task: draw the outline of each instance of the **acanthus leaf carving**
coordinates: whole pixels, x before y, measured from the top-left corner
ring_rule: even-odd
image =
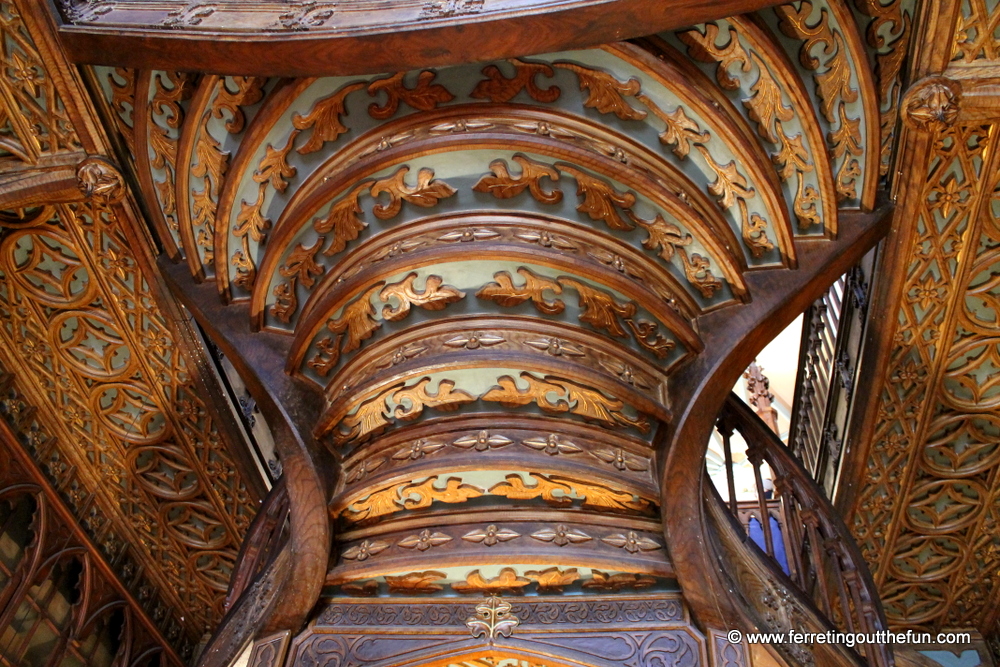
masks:
[[[555,294],[562,294],[562,288],[557,282],[545,277],[539,276],[526,267],[519,267],[516,272],[525,279],[525,284],[520,287],[515,287],[510,273],[506,271],[501,271],[494,274],[494,281],[483,286],[476,294],[478,298],[490,300],[504,307],[513,307],[530,300],[537,310],[545,314],[552,315],[560,313],[566,308],[564,302],[558,299],[549,300],[544,297],[544,293],[547,289]]]
[[[665,130],[659,134],[659,140],[661,144],[674,146],[672,150],[679,158],[686,158],[689,154],[692,145],[703,144],[709,141],[711,137],[709,132],[701,130],[700,126],[685,113],[683,106],[679,106],[672,112],[666,112],[650,98],[643,93],[636,97],[651,110],[656,117],[665,123]]]
[[[451,504],[459,504],[483,495],[483,490],[473,485],[463,483],[461,478],[454,477],[448,478],[445,482],[445,488],[441,489],[436,486],[438,476],[433,476],[422,482],[403,487],[399,494],[405,509],[412,510],[429,507],[435,501]],[[415,499],[411,496],[417,495]]]
[[[411,594],[424,594],[435,593],[443,590],[443,585],[436,583],[447,578],[447,574],[437,571],[422,571],[409,573],[397,576],[385,576],[386,583],[388,584],[390,593]]]
[[[583,199],[576,210],[587,214],[593,220],[602,220],[610,229],[627,231],[633,229],[634,225],[621,215],[617,209],[629,209],[636,203],[635,195],[630,192],[619,192],[608,182],[598,178],[565,163],[558,163],[554,166],[561,172],[568,173],[577,181],[577,195]]]
[[[539,592],[550,593],[562,593],[564,588],[574,583],[580,579],[579,574],[576,568],[562,570],[558,567],[554,567],[539,571],[526,571],[524,576],[535,581]]]
[[[433,408],[440,411],[451,411],[459,409],[462,405],[476,401],[475,397],[462,390],[456,390],[454,381],[447,380],[440,380],[437,393],[431,395],[426,389],[432,380],[428,377],[424,377],[413,386],[401,388],[393,394],[392,399],[397,405],[393,413],[394,419],[408,421],[417,418],[422,412],[424,408]],[[409,403],[409,407],[405,407],[405,403]]]
[[[452,101],[454,97],[444,86],[432,83],[436,76],[436,72],[432,70],[423,70],[418,74],[416,84],[412,89],[406,87],[404,80],[407,72],[401,72],[373,82],[368,86],[368,93],[373,97],[383,90],[388,98],[384,104],[371,103],[368,108],[369,115],[376,120],[386,120],[394,115],[402,102],[419,111],[429,111],[434,109],[440,104]]]
[[[403,201],[425,208],[433,207],[442,199],[453,196],[456,192],[453,188],[443,181],[434,179],[434,170],[429,168],[421,168],[417,175],[417,185],[410,187],[405,182],[405,176],[409,171],[409,166],[402,166],[393,175],[377,181],[372,185],[370,192],[372,197],[377,197],[383,193],[388,194],[391,201],[387,204],[378,204],[373,207],[373,213],[380,219],[385,220],[390,219],[399,214]]]
[[[566,62],[555,62],[554,67],[571,71],[577,76],[581,92],[588,92],[588,96],[584,103],[584,107],[596,109],[600,113],[612,113],[622,120],[641,120],[648,114],[631,106],[624,98],[635,97],[641,90],[641,83],[637,78],[631,78],[626,82],[619,81],[613,76],[605,72]]]
[[[750,89],[754,95],[748,100],[744,100],[743,104],[747,108],[750,119],[756,122],[758,134],[763,138],[772,143],[779,143],[780,139],[774,128],[780,128],[780,123],[792,120],[795,116],[794,110],[784,104],[781,91],[766,64],[755,54],[753,58],[759,69],[759,77]]]
[[[729,69],[733,64],[738,65],[743,72],[749,72],[751,68],[748,56],[739,39],[737,31],[730,25],[728,33],[729,41],[723,46],[718,46],[718,38],[721,33],[719,26],[715,23],[706,23],[704,27],[704,34],[697,28],[677,33],[677,37],[688,46],[688,54],[699,61],[709,63],[717,62],[716,73],[716,79],[722,88],[728,90],[735,90],[739,88],[739,80],[729,73]]]
[[[618,318],[629,318],[635,315],[637,308],[635,302],[630,301],[623,303],[618,302],[612,294],[571,278],[562,276],[557,279],[558,283],[565,288],[570,287],[576,291],[578,296],[578,304],[582,311],[578,316],[581,321],[591,325],[598,330],[607,330],[610,335],[620,338],[627,337],[628,333],[622,326]]]
[[[366,181],[356,186],[340,200],[332,205],[328,214],[325,218],[318,218],[313,221],[313,228],[317,233],[324,234],[332,231],[333,235],[330,246],[323,251],[324,255],[331,256],[344,250],[349,242],[357,239],[361,231],[365,229],[367,225],[357,214],[361,213],[360,196],[373,185],[374,181]]]
[[[474,191],[491,194],[498,199],[512,198],[527,189],[536,200],[545,204],[556,204],[562,200],[563,194],[558,188],[547,192],[541,185],[541,179],[546,177],[554,182],[559,180],[559,172],[552,166],[532,160],[521,154],[515,154],[512,159],[521,167],[521,175],[517,178],[512,177],[509,172],[506,160],[500,159],[492,161],[489,165],[492,175],[483,176],[473,187]]]
[[[504,567],[496,578],[485,579],[478,568],[467,575],[465,582],[451,584],[452,589],[460,593],[518,593],[531,584],[531,580],[519,576],[513,568]],[[518,623],[517,619],[510,614],[511,604],[494,597],[490,599],[495,606],[491,607],[489,602],[477,607],[481,618],[473,617],[466,621],[475,638],[486,633],[491,640],[497,634],[508,636]],[[493,622],[481,620],[484,616],[488,619],[494,619]]]
[[[343,86],[332,94],[317,101],[306,116],[296,113],[292,118],[292,124],[297,130],[304,131],[312,128],[308,141],[297,149],[298,153],[305,155],[321,149],[326,142],[334,141],[341,135],[347,132],[348,128],[341,123],[341,116],[347,114],[345,103],[347,96],[354,92],[365,88],[365,82],[353,82]]]
[[[559,87],[553,85],[543,89],[536,84],[535,80],[537,76],[554,77],[554,70],[547,63],[533,62],[516,59],[506,61],[515,68],[515,76],[508,79],[496,65],[487,65],[481,72],[487,78],[476,85],[470,96],[476,99],[487,99],[493,103],[507,103],[522,91],[526,91],[531,98],[538,102],[547,103],[555,102],[561,94]]]
[[[636,589],[647,588],[656,584],[655,578],[641,574],[629,573],[610,574],[594,569],[592,573],[592,578],[583,583],[583,587],[592,589],[617,592],[627,588]]]
[[[520,474],[512,473],[505,477],[506,481],[497,484],[488,489],[491,495],[501,496],[513,500],[527,500],[539,498],[552,505],[557,506],[569,505],[572,501],[572,488],[567,484],[552,481],[544,475],[530,473],[530,477],[535,483],[531,486],[526,485]]]
[[[382,317],[388,321],[398,321],[406,318],[413,306],[417,306],[425,310],[436,311],[442,310],[452,303],[459,301],[464,298],[465,293],[447,285],[443,285],[443,280],[440,276],[432,275],[426,277],[424,290],[417,292],[413,284],[419,275],[415,272],[411,272],[401,281],[386,285],[379,294],[379,299],[388,304],[393,297],[399,302],[397,306],[385,305],[382,310]]]

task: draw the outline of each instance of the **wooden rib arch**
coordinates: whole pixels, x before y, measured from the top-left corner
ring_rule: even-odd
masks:
[[[592,169],[644,195],[653,203],[676,217],[711,254],[734,293],[744,300],[748,297],[743,287],[741,254],[734,256],[730,251],[735,241],[731,229],[713,205],[703,200],[702,205],[713,224],[697,216],[697,211],[663,186],[663,182],[640,172],[619,173],[612,158],[533,135],[509,134],[467,134],[463,133],[410,142],[377,153],[378,162],[357,160],[355,156],[366,151],[367,147],[357,146],[347,154],[344,150],[319,169],[294,194],[274,227],[258,271],[259,276],[251,300],[251,312],[256,326],[261,324],[269,280],[276,270],[284,252],[305,224],[309,224],[325,205],[375,173],[415,157],[454,150],[473,150],[487,148],[524,151]],[[681,175],[674,173],[668,177],[681,179],[680,192],[698,192],[691,199],[701,198],[700,190]],[[381,137],[369,137],[366,142],[369,146]],[[488,171],[485,163],[483,173]]]
[[[777,176],[760,144],[736,119],[739,115],[729,105],[723,106],[712,101],[696,84],[685,76],[685,72],[671,63],[658,58],[636,45],[625,43],[615,43],[601,48],[642,69],[659,83],[678,96],[702,116],[716,140],[724,141],[734,155],[745,159],[744,165],[758,189],[758,194],[762,199],[769,216],[783,261],[790,268],[796,268],[797,262],[793,238],[792,225]]]
[[[183,124],[178,142],[176,162],[177,166],[175,181],[175,204],[180,237],[184,248],[184,255],[192,275],[199,283],[205,279],[205,273],[194,235],[192,224],[191,208],[189,204],[192,158],[194,154],[197,137],[202,129],[201,121],[209,106],[220,81],[224,81],[224,77],[208,75],[202,78],[192,99],[187,113],[189,120]]]
[[[314,82],[314,78],[281,80],[264,100],[262,107],[246,129],[239,147],[232,159],[221,189],[216,214],[216,230],[214,246],[215,278],[220,296],[227,302],[231,299],[229,270],[229,253],[230,219],[243,178],[248,169],[256,169],[256,164],[252,162],[257,152],[275,124],[294,101]]]
[[[679,303],[676,322],[678,326],[690,328],[690,320],[698,311],[697,305],[680,284],[662,265],[623,240],[601,234],[588,228],[575,227],[571,222],[558,217],[517,211],[489,212],[472,211],[422,217],[390,229],[377,237],[371,238],[348,253],[334,270],[327,271],[316,283],[309,298],[299,310],[299,322],[307,321],[314,310],[324,303],[324,294],[332,292],[335,286],[353,277],[370,266],[397,243],[432,233],[440,233],[472,225],[489,226],[496,228],[525,228],[538,231],[547,228],[574,241],[589,242],[600,248],[616,253],[642,269],[645,274],[640,289],[660,297],[665,297],[650,277],[660,280]],[[557,256],[561,254],[549,248],[526,246],[534,249],[529,254],[522,252],[513,256],[532,259],[538,254]],[[575,257],[566,253],[562,267],[580,268]],[[604,263],[595,260],[587,262],[600,271],[604,271]],[[695,349],[700,349],[694,338],[685,336],[686,341]],[[414,250],[410,257],[423,255],[427,251]],[[449,243],[440,247],[447,249],[457,247]]]

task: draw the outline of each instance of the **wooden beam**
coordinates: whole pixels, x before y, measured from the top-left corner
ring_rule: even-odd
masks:
[[[206,71],[220,74],[304,77],[366,74],[442,66],[551,52],[640,37],[752,11],[780,3],[775,0],[559,0],[463,0],[332,3],[314,3],[298,8],[284,3],[229,0],[202,7],[175,0],[150,8],[148,3],[110,2],[95,10],[83,5],[65,10],[59,32],[68,55],[74,62],[175,71]]]

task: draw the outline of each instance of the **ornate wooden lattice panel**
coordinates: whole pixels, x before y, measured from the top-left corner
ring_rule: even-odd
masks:
[[[879,409],[866,481],[858,500],[853,530],[866,557],[873,564],[890,622],[903,626],[988,627],[1000,545],[997,527],[997,427],[992,416],[996,319],[993,275],[1000,209],[997,189],[995,126],[958,127],[937,135],[910,244],[913,257],[901,287],[900,309],[893,336],[894,349],[879,392]]]
[[[22,188],[32,204],[0,212],[0,367],[6,375],[2,408],[9,421],[19,429],[27,447],[107,559],[180,655],[188,658],[195,642],[222,617],[222,602],[241,539],[253,515],[254,498],[232,457],[235,432],[207,387],[215,382],[186,322],[178,319],[175,306],[161,309],[163,293],[150,271],[151,240],[134,222],[134,207],[120,176],[102,154],[108,153],[94,112],[76,74],[51,47],[51,35],[29,33],[45,21],[39,7],[0,3],[0,46],[5,61],[0,82],[0,169],[6,178],[25,176],[3,190]],[[56,167],[69,173],[73,184],[46,199],[45,177]]]

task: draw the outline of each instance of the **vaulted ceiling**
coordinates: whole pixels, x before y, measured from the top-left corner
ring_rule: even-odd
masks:
[[[897,209],[870,312],[875,313],[838,501],[875,575],[890,622],[901,627],[977,626],[986,634],[1000,631],[1000,484],[996,276],[1000,271],[1000,160],[990,94],[1000,63],[1000,7],[986,2],[802,2],[598,48],[437,69],[469,59],[460,51],[409,63],[420,71],[385,75],[376,54],[362,67],[367,23],[324,32],[336,8],[262,9],[254,19],[352,53],[349,59],[297,62],[278,51],[223,67],[197,66],[199,56],[216,66],[238,53],[231,5],[162,8],[153,24],[141,2],[64,2],[62,38],[74,56],[94,58],[109,26],[150,46],[80,70],[69,64],[48,10],[0,2],[0,32],[5,63],[0,83],[0,175],[28,198],[6,200],[0,223],[0,367],[14,378],[1,406],[95,542],[182,653],[219,622],[231,567],[264,488],[200,337],[162,284],[156,247],[220,300],[244,306],[249,326],[287,341],[287,373],[325,395],[318,432],[343,454],[345,477],[331,511],[347,523],[399,512],[398,523],[349,531],[327,584],[355,586],[525,587],[545,574],[526,561],[470,584],[468,567],[434,561],[433,540],[504,543],[503,531],[410,531],[405,502],[376,507],[373,490],[421,503],[415,480],[434,448],[456,447],[461,486],[424,488],[425,493],[473,497],[468,487],[517,493],[509,477],[484,478],[476,453],[518,443],[508,474],[527,460],[571,481],[579,470],[558,457],[577,448],[608,466],[586,480],[626,487],[632,539],[607,532],[593,548],[639,555],[608,576],[674,576],[656,515],[659,481],[647,417],[669,421],[659,385],[702,348],[696,317],[752,300],[744,275],[756,269],[795,266],[797,241],[835,236],[839,210],[872,208],[880,181],[892,183]],[[503,432],[491,432],[489,409],[378,436],[426,409],[442,412],[476,402],[541,407]],[[410,538],[434,577],[408,581],[393,567],[358,566],[379,545]],[[444,37],[475,3],[407,3],[414,25],[432,18]],[[170,68],[157,65],[158,45],[180,29],[222,46],[189,51]],[[592,536],[577,525],[554,532],[532,523],[523,526],[538,543]],[[424,338],[438,313],[470,308],[466,334],[443,327]],[[505,57],[551,50],[484,36],[483,46]],[[605,351],[608,337],[627,341],[627,364]],[[588,498],[579,480],[557,493]],[[374,5],[352,18],[378,23]],[[578,360],[584,348],[598,351],[591,367]],[[406,338],[409,324],[422,325],[420,340]],[[472,263],[466,247],[490,247]],[[560,429],[570,444],[545,436]],[[517,343],[520,362],[504,351]]]

